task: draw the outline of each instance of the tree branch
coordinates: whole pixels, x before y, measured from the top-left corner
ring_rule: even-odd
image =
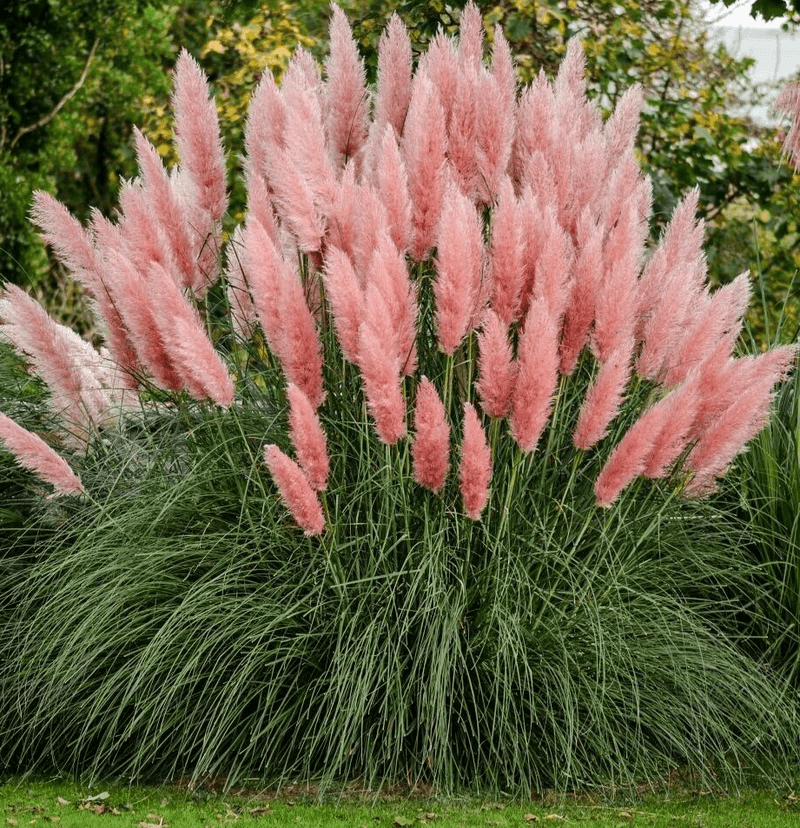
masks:
[[[80,76],[74,85],[61,99],[55,106],[51,112],[44,116],[34,123],[20,128],[10,144],[8,149],[12,149],[22,136],[44,126],[52,120],[69,100],[76,95],[84,83],[88,74],[89,69],[99,43],[99,38],[96,37],[91,47]]]

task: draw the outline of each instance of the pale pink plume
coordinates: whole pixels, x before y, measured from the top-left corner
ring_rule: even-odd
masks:
[[[216,107],[210,93],[205,74],[191,55],[183,49],[175,66],[175,83],[172,99],[175,116],[175,139],[179,153],[181,166],[188,174],[198,189],[198,206],[209,215],[212,224],[221,220],[227,208],[225,155],[222,146]]]
[[[318,497],[299,465],[285,454],[275,444],[270,444],[265,447],[264,454],[265,462],[278,489],[282,501],[292,514],[298,524],[308,536],[321,535],[325,527],[325,520]]]
[[[480,295],[483,261],[483,246],[481,220],[473,203],[452,184],[448,187],[443,206],[437,241],[437,276],[433,284],[436,307],[436,327],[439,346],[446,354],[452,354],[469,331],[469,325],[476,312]]]
[[[555,102],[552,89],[542,69],[538,75],[531,84],[523,89],[516,107],[516,126],[511,161],[511,170],[513,179],[521,184],[525,176],[525,171],[532,157],[537,153],[541,155],[549,144],[549,125],[553,123]]]
[[[512,324],[519,316],[521,295],[525,274],[523,263],[524,252],[523,225],[521,218],[521,209],[517,202],[511,180],[506,176],[502,182],[493,216],[490,253],[491,291],[491,307],[506,325]]]
[[[587,450],[607,435],[609,426],[618,413],[623,400],[624,392],[630,378],[633,341],[632,335],[627,343],[623,343],[615,350],[609,354],[607,360],[601,365],[597,376],[587,392],[573,437],[573,442],[576,447]]]
[[[167,268],[170,273],[174,273],[176,280],[181,280],[165,234],[159,224],[151,203],[151,195],[145,191],[143,180],[138,179],[128,182],[123,182],[119,195],[119,206],[120,218],[117,227],[124,254],[139,271],[145,272],[151,263],[158,263]]]
[[[304,392],[297,386],[291,383],[287,386],[287,396],[290,406],[289,420],[291,440],[298,458],[299,463],[313,489],[320,491],[326,489],[329,470],[326,439],[316,412]]]
[[[279,270],[279,291],[278,312],[282,327],[277,347],[277,352],[287,379],[301,388],[316,410],[325,398],[322,376],[322,345],[314,316],[309,308],[300,275],[281,259],[282,265]]]
[[[326,63],[327,77],[325,92],[327,110],[326,127],[336,163],[341,167],[351,158],[356,156],[366,140],[369,109],[369,98],[366,86],[365,70],[345,14],[336,3],[331,3],[332,15],[330,25],[330,54]]]
[[[285,264],[273,240],[258,220],[252,215],[245,224],[241,237],[241,246],[238,251],[246,287],[269,347],[278,356],[284,322],[280,315],[279,304],[280,292]],[[241,299],[246,303],[246,296]]]
[[[391,128],[387,125],[381,142],[376,173],[377,185],[380,198],[385,208],[392,240],[398,251],[405,253],[411,245],[413,237],[412,206],[409,193],[408,176],[399,147]]]
[[[379,239],[368,270],[368,281],[367,297],[372,286],[377,288],[385,301],[389,316],[383,322],[391,325],[401,372],[404,376],[414,374],[417,360],[416,343],[416,327],[418,311],[416,283],[412,282],[409,276],[405,257],[397,251],[387,233],[383,233]]]
[[[358,363],[361,371],[368,408],[374,420],[379,438],[385,444],[392,445],[406,434],[405,413],[405,403],[402,393],[399,361],[391,344],[387,346],[386,336],[380,334],[369,322],[363,322],[359,330],[359,356]]]
[[[792,120],[791,126],[784,140],[784,151],[789,157],[792,164],[796,169],[800,168],[800,119],[798,115],[800,111],[800,84],[792,83],[784,87],[777,97],[774,105],[776,110],[783,112],[791,116]]]
[[[374,119],[377,137],[382,141],[386,125],[391,125],[398,140],[402,136],[411,93],[412,63],[412,51],[410,39],[406,27],[394,12],[380,38],[378,46],[378,61]]]
[[[723,474],[727,467],[748,441],[752,439],[765,425],[773,397],[772,388],[786,377],[793,367],[797,352],[795,346],[782,346],[755,357],[733,361],[732,366],[744,370],[728,372],[730,387],[728,397],[729,403],[714,420],[706,424],[687,460],[687,466],[695,472],[695,477],[687,488],[688,493],[703,494],[713,490],[716,478]]]
[[[656,478],[665,476],[671,466],[688,444],[692,428],[698,413],[700,403],[698,379],[700,375],[698,371],[692,371],[684,382],[658,403],[669,409],[664,418],[663,425],[654,442],[652,451],[647,459],[643,473],[647,477]]]
[[[57,257],[93,297],[98,294],[97,264],[91,235],[61,202],[57,201],[54,197],[40,190],[35,190],[30,218],[42,229],[41,235],[45,242],[52,247]]]
[[[389,221],[387,211],[376,188],[366,182],[358,188],[358,201],[356,209],[356,220],[354,230],[354,246],[353,260],[356,271],[363,285],[366,286],[367,274],[376,248],[382,236],[389,233]]]
[[[156,385],[169,390],[178,390],[183,386],[173,365],[154,317],[153,299],[146,282],[131,262],[117,250],[108,249],[106,253],[105,284],[111,300],[119,315],[128,337],[136,353],[137,361],[150,372]]]
[[[518,368],[509,421],[512,436],[522,450],[528,452],[534,450],[549,417],[553,398],[558,380],[558,324],[549,311],[545,301],[541,299],[533,299],[530,304],[518,345],[517,364]]]
[[[170,252],[178,271],[181,287],[191,287],[198,281],[197,266],[194,256],[194,248],[181,201],[174,189],[170,178],[157,151],[138,129],[134,130],[137,152],[137,156],[142,178],[143,192],[156,223],[162,232],[169,246]]]
[[[533,287],[533,296],[543,299],[551,317],[555,320],[560,320],[566,309],[571,291],[571,271],[574,258],[574,246],[569,236],[560,225],[552,207],[547,207],[543,214],[545,236],[535,266],[535,281]]]
[[[80,480],[70,468],[64,459],[51,448],[37,435],[25,429],[4,414],[0,412],[0,440],[13,455],[19,464],[31,471],[44,481],[53,485],[58,495],[83,493],[84,489]]]
[[[413,243],[409,252],[415,261],[420,261],[427,255],[434,243],[443,201],[446,181],[445,160],[447,145],[445,114],[434,87],[427,76],[418,73],[412,86],[412,93],[403,138],[402,147],[412,204],[412,219],[414,230]]]
[[[586,99],[586,64],[580,38],[574,37],[568,42],[566,54],[561,63],[553,85],[557,117],[573,138],[581,139],[591,131],[602,126],[599,110]]]
[[[594,346],[600,362],[605,362],[615,351],[628,346],[628,340],[635,336],[638,318],[637,314],[640,307],[638,278],[643,252],[644,236],[633,207],[629,206],[620,217],[616,225],[608,235],[604,251],[605,273],[599,285],[595,303]]]
[[[413,96],[413,86],[417,84],[422,76],[426,77],[433,85],[445,115],[445,125],[449,124],[450,114],[455,96],[460,71],[456,44],[453,38],[439,32],[434,37],[429,44],[426,52],[421,56],[416,74],[412,83],[412,98]]]
[[[245,225],[238,225],[235,230],[227,248],[227,262],[225,274],[227,286],[226,293],[234,331],[241,340],[248,340],[252,339],[257,323],[257,315],[243,267],[244,245],[243,238]]]
[[[273,191],[273,203],[284,225],[294,236],[300,249],[305,252],[312,253],[320,249],[326,226],[325,217],[318,209],[313,189],[287,150],[277,149],[268,157],[268,179]]]
[[[482,61],[482,56],[484,32],[481,12],[477,5],[470,0],[461,12],[459,23],[458,57],[461,70],[480,68]]]
[[[365,317],[365,302],[363,293],[350,259],[345,252],[336,247],[330,247],[327,252],[325,268],[322,273],[327,299],[332,312],[334,325],[339,343],[343,354],[348,361],[354,364],[358,363],[359,335],[359,328]]]
[[[299,46],[294,50],[282,79],[282,88],[284,92],[293,87],[302,87],[307,88],[315,92],[321,100],[323,88],[321,73],[316,61],[310,51],[303,46]]]
[[[546,228],[538,197],[534,193],[530,186],[526,184],[518,201],[518,216],[520,220],[523,241],[522,250],[522,275],[519,308],[519,312],[514,321],[520,321],[526,314],[535,287],[536,277],[536,266],[544,246],[546,235]]]
[[[573,147],[573,154],[576,160],[571,165],[570,193],[563,214],[566,229],[574,238],[579,234],[578,226],[587,210],[596,220],[601,212],[601,195],[607,184],[606,175],[610,157],[605,139],[599,131],[593,131],[577,146]]]
[[[448,116],[447,147],[447,158],[454,175],[454,179],[463,194],[471,200],[476,200],[479,192],[478,147],[479,106],[484,102],[479,99],[478,90],[480,82],[479,68],[470,64],[460,66],[456,82],[455,94]]]
[[[286,106],[271,72],[265,70],[251,98],[244,133],[244,140],[247,160],[246,165],[248,181],[252,178],[265,176],[268,172],[268,160],[273,151],[285,148],[286,114]]]
[[[450,430],[443,405],[433,383],[423,375],[417,389],[414,418],[415,434],[412,448],[413,470],[416,482],[438,493],[444,484],[449,466],[449,452]]]
[[[590,328],[594,319],[596,295],[603,276],[603,261],[602,252],[604,228],[590,220],[592,226],[586,230],[587,238],[584,244],[580,246],[573,272],[572,288],[565,315],[560,347],[560,370],[562,374],[569,375],[575,370],[580,353],[588,341]]]
[[[595,483],[594,491],[597,504],[604,507],[610,506],[624,488],[636,477],[642,474],[653,451],[656,442],[667,424],[672,408],[667,402],[667,398],[643,412],[615,447]]]
[[[0,297],[0,338],[10,343],[21,356],[29,360],[34,374],[42,379],[51,393],[50,406],[67,424],[73,443],[84,446],[99,426],[108,424],[111,400],[107,392],[101,388],[99,380],[100,358],[95,350],[70,329],[55,322],[39,303],[17,286],[8,283]]]
[[[484,313],[481,330],[478,335],[479,353],[478,366],[479,378],[475,385],[483,412],[492,417],[502,417],[508,413],[515,386],[517,370],[508,336],[508,325],[491,309]]]
[[[489,497],[489,487],[492,471],[491,451],[477,413],[473,405],[465,401],[464,407],[463,435],[460,472],[460,485],[464,507],[468,517],[475,521],[479,519]]]
[[[233,403],[234,389],[230,376],[205,331],[198,313],[183,295],[168,273],[159,264],[152,264],[148,274],[147,287],[151,298],[154,321],[171,363],[181,382],[197,399],[211,398],[217,405],[227,408]]]
[[[684,323],[682,337],[677,341],[669,358],[669,368],[664,379],[665,385],[673,385],[684,380],[691,368],[704,362],[720,342],[727,341],[732,348],[741,330],[744,315],[749,305],[751,289],[749,273],[745,272],[728,284],[719,288],[709,297],[690,308]]]
[[[247,179],[247,202],[248,214],[253,216],[267,232],[272,240],[277,244],[280,238],[280,233],[275,212],[266,179],[260,175],[254,175]]]
[[[335,187],[333,200],[327,218],[328,224],[326,244],[337,247],[346,253],[353,261],[356,257],[357,236],[359,233],[359,213],[361,206],[363,186],[356,181],[355,162],[351,160],[344,168]]]
[[[329,148],[326,138],[322,105],[315,91],[305,86],[295,85],[284,85],[286,113],[285,157],[291,161],[310,189],[313,202],[318,213],[323,216],[328,213],[335,194],[337,176],[329,157]]]
[[[644,94],[640,85],[636,84],[627,89],[618,102],[612,115],[606,122],[603,130],[608,149],[608,155],[611,160],[616,159],[625,154],[632,152],[636,135],[638,130],[640,113],[644,102]]]

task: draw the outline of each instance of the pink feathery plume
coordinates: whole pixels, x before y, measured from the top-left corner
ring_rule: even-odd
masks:
[[[202,322],[194,307],[190,305],[168,273],[159,264],[152,264],[148,274],[148,290],[152,296],[152,307],[154,321],[170,360],[182,384],[198,399],[210,398],[219,406],[227,408],[233,403],[234,389],[231,378],[203,328]]]
[[[51,448],[37,435],[25,429],[4,414],[0,413],[0,440],[13,455],[18,463],[55,487],[57,495],[82,493],[84,489],[80,480],[70,468],[64,459]]]
[[[463,9],[460,16],[459,25],[458,58],[461,69],[476,69],[481,66],[484,34],[481,12],[477,5],[471,1]]]
[[[262,76],[251,98],[244,133],[244,139],[246,154],[246,169],[248,182],[255,176],[265,176],[268,172],[268,160],[274,149],[285,149],[286,113],[286,106],[271,72],[265,71]]]
[[[409,253],[415,261],[420,261],[427,255],[434,243],[445,191],[445,156],[447,145],[445,114],[431,80],[425,75],[418,72],[415,78],[403,136],[402,149],[408,176],[409,192],[412,203],[412,219],[414,230],[414,238]]]
[[[138,129],[134,129],[137,156],[142,178],[144,196],[156,222],[168,243],[172,258],[177,266],[181,287],[191,287],[197,281],[196,266],[193,246],[184,214],[183,206],[173,188],[171,181],[155,148]]]
[[[378,46],[378,61],[374,119],[376,134],[382,142],[386,125],[392,125],[397,141],[402,136],[411,93],[412,65],[412,51],[410,39],[406,27],[394,12],[380,38]]]
[[[95,350],[70,329],[55,322],[39,303],[17,286],[9,284],[0,296],[0,339],[9,342],[20,355],[30,361],[33,373],[44,381],[51,393],[50,407],[69,425],[72,444],[84,446],[99,426],[107,425],[110,419],[111,396],[100,385],[98,374],[100,370],[100,358]]]
[[[96,271],[97,263],[91,235],[63,204],[47,193],[37,189],[33,195],[33,206],[31,210],[31,218],[42,230],[42,237],[46,243],[52,247],[57,257],[93,297],[98,293],[98,284]]]
[[[143,272],[155,261],[177,275],[177,270],[164,232],[159,225],[151,204],[151,195],[146,192],[142,180],[135,180],[123,183],[119,196],[119,206],[120,218],[118,226],[119,237],[122,242],[122,251],[137,269]]]
[[[602,251],[604,231],[602,226],[593,222],[587,213],[583,220],[587,223],[585,243],[579,246],[579,251],[573,272],[572,290],[565,314],[560,349],[560,370],[563,375],[570,375],[575,369],[580,353],[588,341],[590,328],[594,319],[595,309],[595,299],[603,274],[603,262]]]
[[[501,183],[509,170],[515,131],[515,104],[516,76],[510,50],[499,26],[496,25],[493,52],[493,63],[491,73],[482,72],[476,91],[478,101],[478,130],[476,155],[479,181],[479,191],[484,202],[489,203],[497,197]]]
[[[280,235],[276,217],[266,179],[260,175],[252,175],[247,182],[247,203],[248,213],[258,221],[277,245]]]
[[[175,83],[172,99],[175,116],[175,138],[182,168],[186,171],[197,188],[198,206],[209,215],[212,223],[220,221],[227,208],[226,177],[225,159],[221,141],[216,106],[211,98],[205,74],[188,52],[184,49],[179,56],[175,69]]]
[[[535,281],[533,287],[533,295],[544,301],[553,320],[560,320],[566,309],[571,291],[571,268],[574,257],[574,247],[569,236],[559,224],[555,211],[551,205],[544,209],[544,240],[535,267]]]
[[[558,380],[558,324],[549,311],[544,299],[532,299],[518,344],[517,375],[509,418],[509,425],[513,437],[522,450],[528,452],[534,450],[549,417],[553,398]]]
[[[323,85],[320,70],[314,57],[309,50],[302,46],[298,46],[295,50],[283,75],[282,84],[282,89],[284,93],[292,87],[302,87],[312,90],[321,98],[323,90]]]
[[[455,96],[460,71],[456,45],[453,38],[439,32],[429,44],[426,52],[421,56],[416,74],[412,86],[413,97],[413,87],[423,75],[429,79],[438,95],[438,99],[445,114],[445,125],[449,124],[450,114]]]
[[[642,473],[647,477],[654,478],[664,477],[671,466],[688,444],[691,434],[691,430],[696,419],[700,404],[699,389],[699,371],[691,371],[686,380],[658,403],[669,409],[663,420],[663,425],[654,442],[651,450]]]
[[[471,64],[461,66],[457,78],[455,95],[448,115],[447,148],[447,157],[454,175],[454,179],[463,194],[472,201],[477,199],[480,185],[477,154],[478,148],[478,139],[479,101],[478,90],[480,82],[479,69]]]
[[[312,253],[320,249],[326,226],[324,217],[319,211],[315,202],[313,189],[296,165],[287,150],[275,150],[270,156],[268,162],[269,171],[268,179],[273,191],[273,203],[285,227],[289,229],[294,236],[300,249],[305,252]]]
[[[289,420],[290,426],[290,436],[300,464],[312,488],[318,491],[326,489],[329,470],[326,439],[317,414],[303,391],[291,382],[287,388],[287,396],[290,406]]]
[[[338,5],[332,3],[332,16],[330,24],[330,54],[326,63],[327,79],[325,90],[327,109],[326,127],[333,153],[338,166],[343,166],[349,158],[355,157],[366,141],[369,104],[364,67],[346,17]]]
[[[628,346],[628,340],[634,338],[637,325],[637,313],[640,306],[638,277],[644,242],[644,237],[633,210],[630,206],[620,218],[617,224],[608,235],[604,251],[605,273],[599,285],[595,303],[594,346],[600,362],[605,362],[612,353]]]
[[[630,378],[633,341],[632,335],[627,343],[623,343],[610,353],[601,367],[595,380],[589,388],[573,436],[573,442],[576,447],[586,450],[597,443],[607,435],[609,425],[619,412],[623,399],[624,392]]]
[[[386,343],[387,336],[377,332],[386,330],[377,319],[374,323],[368,320],[362,323],[359,330],[359,354],[358,363],[361,371],[368,408],[374,420],[379,438],[385,444],[392,445],[406,434],[405,411],[405,403],[402,393],[399,361],[396,355],[394,343]],[[379,304],[373,298],[371,305],[375,308]],[[375,323],[379,325],[376,331]]]
[[[792,120],[791,126],[784,139],[784,153],[788,155],[792,164],[796,169],[800,168],[800,119],[798,115],[800,111],[800,84],[793,83],[784,87],[777,97],[774,105],[775,109],[791,116]]]
[[[389,232],[389,221],[387,211],[376,188],[369,184],[362,184],[358,190],[358,202],[356,208],[356,220],[354,229],[353,258],[354,266],[361,282],[365,286],[368,272],[374,253],[381,237]]]
[[[567,129],[572,138],[582,139],[594,129],[599,129],[602,125],[599,109],[593,106],[586,98],[586,64],[580,37],[572,37],[567,45],[567,50],[553,84],[557,117]]]
[[[572,150],[575,160],[572,165],[570,186],[571,192],[563,212],[564,227],[574,238],[579,234],[578,226],[587,210],[596,221],[600,213],[599,204],[599,194],[605,189],[609,155],[605,138],[599,131],[593,131]]]
[[[348,361],[354,364],[358,363],[359,328],[365,317],[365,302],[363,293],[350,259],[345,252],[336,247],[330,247],[327,252],[325,268],[322,273],[326,294],[333,316],[334,325],[339,343],[343,354]]]
[[[615,159],[632,152],[636,135],[638,130],[640,113],[644,102],[644,94],[640,85],[636,84],[627,89],[617,104],[613,113],[604,125],[603,132],[607,145],[609,159]]]
[[[441,490],[447,475],[449,464],[449,452],[450,430],[443,405],[433,383],[423,376],[417,389],[414,419],[415,433],[412,449],[413,469],[415,481],[437,493]]]
[[[491,452],[474,405],[465,401],[464,406],[463,437],[460,473],[460,484],[464,507],[468,517],[473,520],[478,520],[488,500],[492,468]]]
[[[594,491],[597,505],[604,507],[610,506],[624,488],[636,477],[642,474],[652,453],[657,440],[668,423],[668,418],[671,413],[671,405],[667,404],[668,397],[641,414],[613,450],[595,483]]]
[[[111,300],[118,312],[137,357],[137,361],[148,370],[159,387],[170,390],[180,390],[182,384],[171,361],[154,317],[153,300],[146,282],[133,265],[123,254],[110,248],[106,253],[105,281]]]
[[[379,239],[368,270],[368,291],[371,286],[375,286],[381,293],[386,303],[389,316],[386,321],[391,325],[397,348],[397,353],[402,375],[411,375],[416,369],[417,358],[416,343],[416,324],[418,312],[416,284],[410,280],[405,257],[397,251],[387,233],[383,233]]]
[[[328,226],[326,244],[337,247],[346,253],[353,261],[356,257],[356,247],[358,234],[359,213],[361,206],[362,185],[356,182],[355,161],[350,161],[345,167],[335,187],[334,196],[328,216]]]
[[[749,273],[745,272],[728,284],[718,289],[709,297],[692,309],[684,322],[685,329],[681,338],[675,345],[669,358],[670,364],[664,379],[664,384],[671,386],[683,381],[691,368],[703,362],[723,339],[732,347],[741,330],[744,315],[749,305],[751,290]]]
[[[325,520],[318,497],[299,465],[286,455],[274,444],[270,444],[265,447],[264,454],[265,462],[279,491],[282,501],[307,536],[321,535],[325,527]]]
[[[483,412],[492,417],[502,417],[508,413],[514,391],[518,365],[513,360],[511,345],[508,338],[508,326],[491,308],[484,313],[481,330],[478,335],[479,353],[478,365],[479,378],[475,385]]]
[[[523,227],[520,214],[521,210],[517,202],[511,180],[506,176],[501,184],[496,207],[493,214],[490,254],[491,292],[491,307],[506,325],[512,324],[519,316],[521,293],[525,274],[523,265],[524,243],[522,235]]]
[[[714,490],[715,482],[745,445],[750,440],[762,429],[767,420],[773,396],[772,390],[775,384],[787,376],[796,357],[796,350],[792,346],[762,354],[773,358],[769,361],[762,361],[767,370],[758,374],[756,380],[748,386],[739,388],[736,399],[702,435],[687,458],[687,466],[696,473],[687,488],[687,493],[701,495]]]
[[[322,106],[316,92],[305,86],[291,84],[284,86],[284,95],[286,106],[286,114],[285,157],[291,161],[310,189],[314,205],[319,214],[324,215],[328,213],[335,194],[337,176],[329,158],[329,150],[326,138]]]
[[[549,142],[548,125],[553,123],[553,112],[555,103],[552,89],[542,69],[531,84],[523,89],[516,107],[516,127],[511,159],[511,176],[518,184],[522,184],[525,177],[525,171],[534,155],[543,153]]]
[[[255,217],[251,216],[246,223],[241,237],[242,245],[239,254],[248,292],[270,349],[278,356],[284,321],[280,318],[279,305],[280,287],[282,280],[283,261],[273,241],[265,229]]]
[[[299,274],[282,261],[282,266],[279,271],[279,292],[278,311],[282,326],[282,330],[277,346],[277,353],[288,380],[301,388],[315,409],[325,400],[322,375],[322,345],[314,316],[309,308]]]
[[[520,219],[523,243],[522,248],[522,271],[519,311],[518,315],[514,321],[519,321],[525,317],[536,283],[536,266],[544,246],[546,235],[546,229],[538,197],[534,193],[530,186],[525,185],[521,196],[518,200],[518,215]]]
[[[391,128],[387,125],[381,142],[376,173],[378,192],[385,208],[392,240],[397,250],[403,253],[409,249],[413,239],[412,206],[409,193],[408,176],[399,147]]]
[[[433,284],[436,307],[436,323],[439,346],[447,354],[452,354],[469,331],[469,324],[477,308],[481,284],[483,255],[482,229],[480,218],[472,202],[451,184],[445,197],[438,234],[437,247],[437,276]]]

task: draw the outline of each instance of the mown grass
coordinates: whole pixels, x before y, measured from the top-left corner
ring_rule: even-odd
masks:
[[[764,828],[795,824],[800,815],[800,800],[793,791],[752,788],[731,797],[709,789],[692,789],[681,784],[677,789],[632,796],[581,795],[568,797],[538,796],[528,800],[463,798],[434,799],[427,796],[355,790],[350,786],[344,796],[328,796],[322,801],[309,790],[272,791],[255,788],[222,794],[200,787],[191,792],[171,786],[132,787],[116,784],[89,787],[65,780],[33,781],[16,778],[0,783],[0,815],[5,825],[20,826],[31,824],[69,826],[100,825],[177,828],[219,828],[226,825],[303,826],[355,826],[359,828],[398,828],[428,824],[450,828],[477,828],[532,825],[639,826],[696,826],[703,828]]]

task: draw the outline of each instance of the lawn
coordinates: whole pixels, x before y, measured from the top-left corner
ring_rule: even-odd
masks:
[[[341,795],[320,797],[308,789],[260,790],[237,789],[226,794],[201,787],[192,791],[177,786],[129,787],[116,783],[89,787],[63,780],[37,781],[13,778],[0,785],[0,809],[4,825],[15,826],[56,824],[63,827],[94,825],[182,828],[239,824],[274,826],[352,826],[372,828],[430,824],[452,828],[476,828],[531,825],[640,826],[698,826],[702,828],[759,828],[794,825],[800,816],[800,798],[792,792],[752,788],[731,796],[714,790],[693,790],[681,785],[677,791],[649,793],[633,797],[612,797],[599,794],[564,797],[538,797],[526,802],[451,797],[438,800],[426,794],[358,792],[351,787]]]

